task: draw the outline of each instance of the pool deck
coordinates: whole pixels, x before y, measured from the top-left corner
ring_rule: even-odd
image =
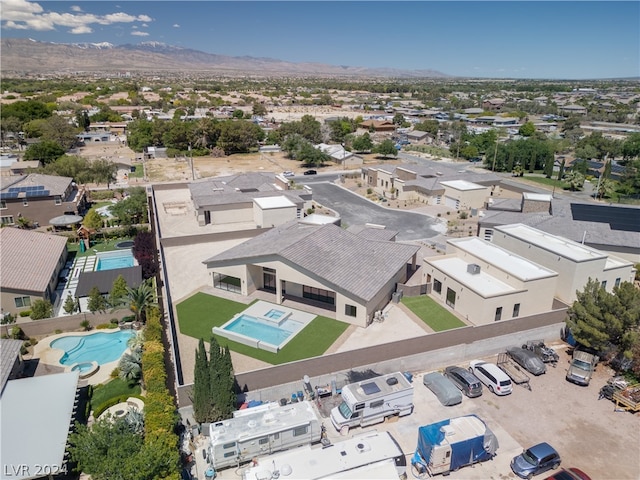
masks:
[[[66,371],[69,367],[58,362],[64,353],[62,349],[51,348],[50,344],[57,339],[68,336],[85,336],[97,333],[116,333],[120,329],[106,329],[104,330],[95,330],[84,332],[70,332],[57,334],[47,337],[34,346],[33,357],[38,358],[40,363],[44,365],[40,368],[46,371]],[[117,360],[100,365],[98,369],[95,373],[83,380],[88,384],[94,385],[107,382],[111,377],[111,372],[118,367],[119,359]],[[128,347],[123,353],[131,352]]]

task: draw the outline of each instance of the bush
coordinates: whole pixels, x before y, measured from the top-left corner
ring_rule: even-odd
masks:
[[[116,318],[112,318],[111,320],[110,318],[110,323],[113,325],[117,325],[119,322],[120,321]],[[134,317],[135,319],[135,316]]]
[[[113,369],[110,374],[110,378],[118,378],[119,376],[119,367],[118,369],[117,367]]]
[[[106,200],[114,198],[114,192],[110,190],[98,190],[94,191],[91,191],[90,194],[91,199],[95,201],[96,200]]]
[[[20,340],[24,338],[24,333],[22,330],[19,326],[15,326],[11,328],[10,333],[10,337],[13,339]]]
[[[459,218],[462,219],[467,219],[468,217],[468,213],[464,211],[461,211],[459,214]]]
[[[91,326],[89,320],[84,320],[80,323],[80,327],[84,330],[87,331],[91,329]]]
[[[29,343],[31,346],[35,346],[38,342],[38,340],[36,338],[32,337],[29,338]]]
[[[57,329],[53,332],[56,334],[60,334],[64,332],[60,329]]]
[[[31,315],[31,310],[27,310],[19,313],[20,317],[27,317]]]
[[[113,325],[110,323],[101,323],[103,324],[98,324],[96,327],[96,329],[109,329],[113,328]]]

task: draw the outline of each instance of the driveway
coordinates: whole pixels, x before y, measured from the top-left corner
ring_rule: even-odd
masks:
[[[446,231],[446,224],[439,220],[419,213],[390,209],[376,204],[334,184],[323,182],[313,183],[311,186],[313,190],[313,201],[336,211],[341,215],[343,225],[349,226],[369,223],[383,225],[392,230],[398,231],[397,240],[404,241],[425,239],[434,237]]]

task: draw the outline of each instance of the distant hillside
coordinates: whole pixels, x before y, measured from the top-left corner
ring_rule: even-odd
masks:
[[[295,63],[269,58],[237,57],[205,53],[200,51],[167,45],[157,42],[145,42],[135,45],[128,44],[116,46],[106,42],[100,43],[62,44],[41,42],[29,39],[3,38],[1,42],[1,57],[0,64],[3,75],[12,72],[70,72],[93,71],[185,71],[201,72],[208,71],[222,74],[244,73],[260,75],[335,76],[430,78],[443,78],[449,76],[433,70],[407,70],[342,66],[314,63]]]

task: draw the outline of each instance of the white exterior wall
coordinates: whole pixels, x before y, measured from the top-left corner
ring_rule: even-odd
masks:
[[[292,220],[296,219],[297,214],[297,210],[295,205],[285,207],[264,209],[260,208],[258,204],[254,203],[253,210],[253,219],[257,226],[264,228],[275,227]]]
[[[625,269],[617,269],[605,273],[606,258],[597,258],[579,262],[560,256],[556,253],[522,241],[503,232],[494,229],[493,243],[507,249],[532,261],[559,273],[555,296],[569,305],[576,300],[576,291],[582,291],[589,278],[596,279],[601,282],[607,279],[607,290],[611,291],[617,278],[628,279],[631,274],[632,267],[630,266]],[[626,278],[622,273],[628,271]]]
[[[447,287],[456,292],[455,311],[474,324],[479,325],[494,322],[496,307],[503,307],[501,320],[513,319],[513,308],[515,304],[520,304],[518,317],[527,316],[546,312],[552,309],[557,277],[550,277],[526,282],[509,275],[494,267],[491,271],[491,275],[516,289],[511,293],[486,298],[439,269],[435,266],[428,263],[426,258],[423,275],[430,274],[432,280],[439,280],[442,284],[442,289],[439,295],[433,288],[431,295],[446,304]],[[486,263],[476,262],[481,265],[481,269],[486,269]]]
[[[460,204],[459,208],[463,209],[476,208],[483,208],[486,199],[489,195],[489,189],[487,188],[468,190],[460,190],[445,186],[445,191],[444,196],[458,200]]]
[[[252,222],[254,219],[254,215],[252,203],[233,206],[225,206],[218,210],[210,210],[210,218],[211,224],[223,224],[243,222]]]

